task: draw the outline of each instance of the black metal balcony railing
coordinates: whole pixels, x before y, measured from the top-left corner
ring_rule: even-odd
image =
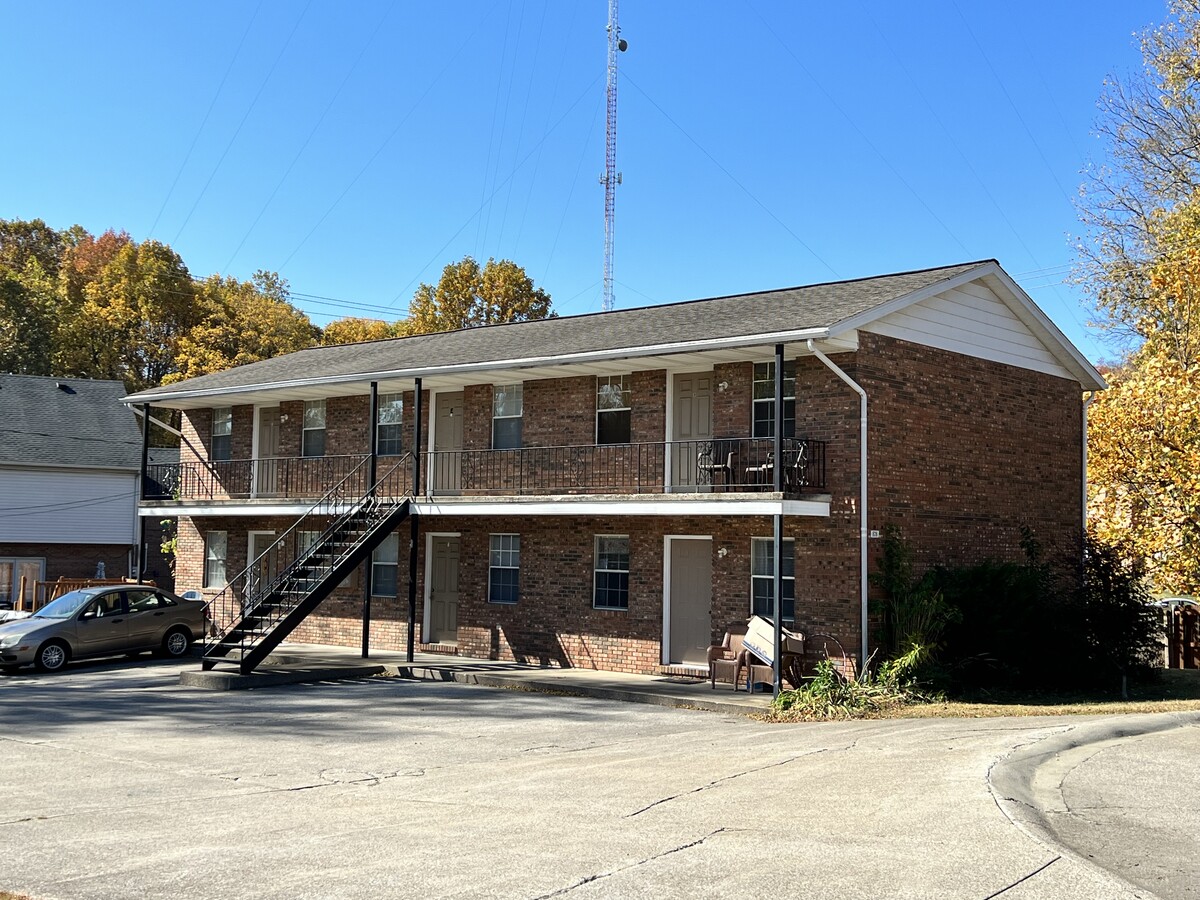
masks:
[[[343,484],[346,490],[362,493],[367,487],[368,470],[363,464],[368,455],[296,458],[289,457],[151,465],[147,467],[145,496],[149,499],[216,500],[236,499],[319,498],[334,486]],[[412,468],[410,464],[389,470],[383,482],[390,496],[403,496],[411,491]],[[381,471],[388,459],[380,459]]]
[[[433,496],[477,496],[583,494],[634,494],[772,491],[776,464],[772,439],[717,439],[709,440],[528,448],[505,450],[457,450],[429,452],[422,493]],[[147,474],[147,499],[216,500],[289,498],[312,499],[348,478],[347,490],[366,489],[364,455],[314,458],[278,458],[149,466]],[[826,485],[826,442],[789,438],[783,441],[781,476],[784,494],[823,492]],[[402,496],[412,491],[412,466],[399,466],[380,486],[388,496]]]

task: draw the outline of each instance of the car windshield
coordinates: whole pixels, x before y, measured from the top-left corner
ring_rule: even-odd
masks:
[[[74,615],[89,601],[96,595],[94,591],[77,590],[65,594],[38,610],[33,615],[37,617],[61,619],[69,618]]]

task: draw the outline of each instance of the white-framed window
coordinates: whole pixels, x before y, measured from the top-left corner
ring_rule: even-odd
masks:
[[[595,539],[594,592],[593,606],[597,609],[627,610],[629,603],[629,582],[630,542],[628,536],[610,535],[598,535]]]
[[[492,449],[513,449],[522,447],[523,387],[521,383],[505,385],[496,385],[493,390],[493,414]]]
[[[378,395],[377,436],[376,454],[383,456],[401,455],[403,451],[403,393],[387,393]]]
[[[232,407],[213,408],[212,417],[212,430],[210,452],[211,461],[228,461],[232,459]]]
[[[774,620],[774,538],[751,538],[751,614]],[[795,552],[793,539],[784,539],[782,565],[782,593],[783,621],[788,622],[794,621],[795,589]]]
[[[775,366],[774,361],[754,364],[753,391],[753,438],[767,438],[774,437],[774,389]],[[795,376],[796,364],[795,360],[787,360],[784,364],[783,388],[782,393],[784,405],[783,416],[783,437],[795,437]]]
[[[227,542],[228,535],[226,531],[209,531],[205,538],[205,559],[203,583],[204,588],[224,588],[227,582]]]
[[[631,443],[631,401],[630,376],[625,375],[617,376],[597,376],[596,417],[596,441],[597,445]]]
[[[28,608],[32,608],[36,582],[45,580],[45,558],[28,558],[6,557],[0,559],[0,601],[11,603],[15,609],[23,605],[15,601],[23,600]],[[22,584],[22,578],[24,578],[24,597],[18,597]]]
[[[519,600],[520,534],[491,534],[490,538],[489,561],[488,602],[492,603],[515,604]]]
[[[398,562],[399,544],[398,535],[393,532],[376,548],[372,555],[372,595],[384,597],[396,597],[398,582]]]
[[[314,544],[316,544],[320,536],[320,532],[310,530],[297,532],[296,543],[296,558],[298,559],[304,556]]]
[[[303,413],[302,450],[302,457],[323,457],[325,453],[326,423],[326,401],[322,399],[305,401]]]

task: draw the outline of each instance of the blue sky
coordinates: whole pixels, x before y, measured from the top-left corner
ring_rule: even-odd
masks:
[[[243,2],[84,4],[3,1],[0,60],[7,128],[0,144],[0,218],[43,218],[55,227],[120,228],[172,244],[199,278],[217,271],[246,278],[258,268],[280,271],[317,323],[343,315],[399,319],[419,281],[435,282],[443,265],[465,255],[514,259],[567,315],[600,309],[602,271],[606,0],[479,0],[475,2]],[[624,0],[619,24],[630,49],[621,56],[615,273],[616,306],[626,307],[869,275],[995,256],[1093,361],[1117,352],[1090,330],[1081,290],[1066,283],[1080,229],[1073,205],[1086,163],[1103,159],[1103,147],[1092,135],[1104,78],[1139,71],[1135,33],[1165,17],[1162,0],[1094,0],[1090,3],[941,1],[840,4]]]

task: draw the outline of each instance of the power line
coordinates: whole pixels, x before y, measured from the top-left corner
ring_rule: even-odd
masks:
[[[959,237],[947,225],[912,186],[829,92],[822,85],[800,59],[775,31],[752,3],[751,8],[767,30],[783,48],[809,80],[824,96],[829,103],[843,116],[866,146],[881,160],[900,184],[902,184],[925,210],[960,247],[965,254],[971,254]]]
[[[306,4],[257,91],[209,176],[171,243],[176,244],[217,173],[257,103],[271,77],[291,42],[292,39],[311,6],[312,0],[308,0]]]
[[[361,61],[366,52],[374,41],[384,21],[389,17],[395,6],[396,0],[391,4],[380,17],[368,38],[314,125],[266,200],[251,224],[237,245],[223,269],[227,271],[264,214],[322,124]]]
[[[276,270],[281,272],[308,241],[364,174],[400,130],[412,114],[429,94],[441,79],[454,65],[458,57],[480,32],[501,1],[497,0],[486,14],[479,18],[475,29],[448,59],[443,67],[429,84],[417,101],[413,104],[354,177],[322,215],[316,223]]]
[[[435,253],[418,271],[410,281],[395,297],[392,302],[393,306],[407,292],[426,270],[466,228],[472,219],[481,214],[484,209],[516,174],[584,98],[600,79],[598,75],[584,90],[553,125],[506,177]]]
[[[636,83],[627,73],[625,79],[678,130],[690,141],[723,173],[756,204],[764,211],[812,256],[836,276],[840,278],[840,273],[802,239],[781,219],[755,195],[677,122]]]
[[[189,160],[194,149],[206,125],[224,86],[230,74],[262,6],[262,0],[259,0],[233,55],[211,100],[207,110],[193,138],[155,218],[148,232],[148,238],[152,236]]]

